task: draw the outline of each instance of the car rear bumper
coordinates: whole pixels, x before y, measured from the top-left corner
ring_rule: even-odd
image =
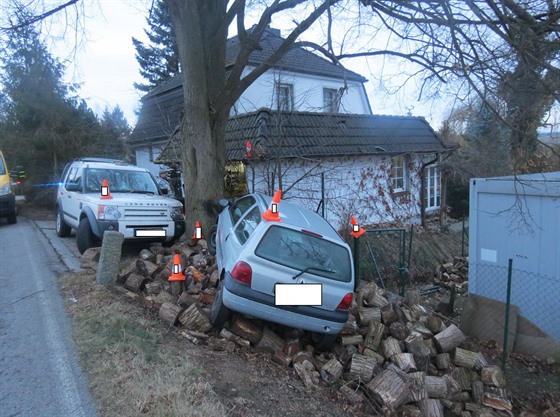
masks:
[[[308,306],[275,306],[274,297],[252,290],[249,286],[242,284],[234,280],[229,273],[226,273],[223,292],[223,301],[224,305],[232,310],[254,317],[266,320],[287,326],[302,329],[319,333],[338,334],[342,329],[348,318],[348,312],[324,310],[316,307]]]
[[[4,217],[14,213],[15,209],[15,196],[12,194],[8,194],[6,195],[0,196],[0,216]]]

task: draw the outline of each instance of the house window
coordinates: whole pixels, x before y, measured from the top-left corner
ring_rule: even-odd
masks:
[[[325,112],[335,113],[339,113],[340,101],[338,90],[335,89],[325,88],[323,90],[323,107]]]
[[[392,166],[391,175],[393,190],[395,192],[400,192],[406,190],[407,180],[407,170],[406,157],[402,156],[392,158]]]
[[[425,169],[425,206],[426,210],[435,209],[440,207],[441,203],[441,176],[439,170],[436,166],[430,166]]]
[[[276,86],[276,90],[277,106],[278,110],[289,111],[293,110],[293,85],[289,84],[278,83]]]

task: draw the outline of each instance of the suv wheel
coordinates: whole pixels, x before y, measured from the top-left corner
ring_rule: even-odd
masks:
[[[80,222],[77,231],[76,235],[77,247],[81,255],[89,248],[99,246],[99,239],[94,235],[89,221],[87,217],[84,217]]]
[[[66,237],[70,235],[71,233],[71,227],[66,224],[63,219],[62,211],[63,210],[59,208],[57,211],[56,216],[56,223],[55,221],[56,232],[59,237]]]
[[[10,224],[15,224],[17,221],[17,209],[13,209],[15,210],[7,216],[7,223]]]
[[[221,329],[230,316],[231,312],[223,303],[223,286],[225,282],[221,281],[218,287],[211,307],[210,316],[210,320],[213,326],[219,329]]]
[[[313,345],[317,351],[325,351],[330,350],[333,346],[336,340],[337,335],[329,334],[312,333],[312,339]]]

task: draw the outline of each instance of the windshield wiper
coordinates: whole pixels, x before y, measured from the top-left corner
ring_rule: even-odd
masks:
[[[328,273],[335,273],[336,271],[318,268],[316,267],[307,267],[292,277],[292,279],[295,279],[299,277],[305,273],[311,270]]]
[[[151,191],[134,190],[131,190],[128,192],[132,193],[145,194],[149,194],[154,195],[155,193]]]

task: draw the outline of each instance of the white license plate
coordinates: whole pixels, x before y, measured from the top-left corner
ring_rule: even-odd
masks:
[[[298,306],[318,306],[322,305],[322,284],[275,284],[275,305]]]
[[[164,229],[154,229],[150,230],[144,229],[135,229],[135,236],[138,237],[166,237],[166,230]]]

